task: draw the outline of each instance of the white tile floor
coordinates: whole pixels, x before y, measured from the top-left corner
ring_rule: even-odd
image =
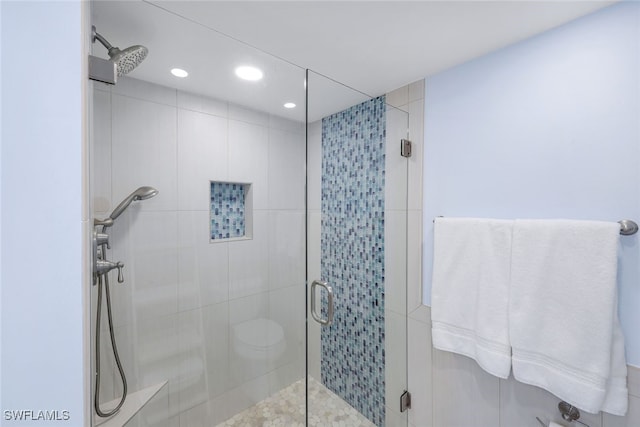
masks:
[[[284,389],[229,419],[215,427],[274,427],[278,426],[297,427],[304,427],[305,415],[305,408],[304,391],[305,383],[303,379],[292,384]],[[309,399],[310,405],[309,426],[356,427],[376,427],[370,421],[340,398],[317,381],[309,377]]]

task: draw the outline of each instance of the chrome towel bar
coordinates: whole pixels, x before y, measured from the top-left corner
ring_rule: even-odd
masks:
[[[632,220],[624,219],[617,222],[620,224],[620,234],[625,236],[632,235],[637,233],[639,229],[638,224]],[[441,219],[442,216],[437,217]],[[435,217],[433,221],[434,223],[435,221]]]
[[[632,235],[638,232],[638,225],[635,221],[624,219],[626,220],[621,220],[617,222],[621,225],[620,233],[622,235]]]

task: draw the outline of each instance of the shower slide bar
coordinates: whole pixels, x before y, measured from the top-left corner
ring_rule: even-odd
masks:
[[[617,222],[620,224],[620,234],[625,236],[632,235],[637,233],[639,229],[638,224],[632,220],[624,219]],[[442,219],[442,216],[437,217]],[[435,221],[435,217],[433,221],[434,223]]]

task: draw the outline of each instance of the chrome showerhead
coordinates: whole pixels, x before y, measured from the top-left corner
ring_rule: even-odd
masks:
[[[146,57],[148,53],[148,49],[141,45],[135,45],[122,50],[116,47],[111,47],[108,52],[110,59],[117,64],[118,76],[122,76],[127,74],[137,67]]]
[[[108,49],[108,54],[111,60],[117,64],[117,72],[119,77],[127,74],[137,67],[146,57],[148,53],[148,49],[141,45],[135,45],[122,50],[117,47],[112,46],[107,40],[96,31],[95,26],[92,26],[92,40],[94,43],[97,39],[104,47]]]
[[[159,193],[154,187],[144,186],[140,187],[124,199],[113,211],[108,218],[102,220],[94,219],[94,226],[103,226],[104,228],[112,226],[115,219],[117,219],[128,207],[133,201],[145,200],[153,197]]]
[[[132,193],[119,204],[114,210],[109,217],[112,220],[114,220],[120,216],[133,201],[145,200],[153,197],[158,194],[158,190],[152,187],[144,186],[139,188]]]

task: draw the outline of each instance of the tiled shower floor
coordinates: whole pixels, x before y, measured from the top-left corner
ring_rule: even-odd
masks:
[[[277,426],[296,427],[304,427],[304,391],[305,383],[303,379],[294,383],[275,394],[227,420],[215,427],[273,427]],[[310,405],[309,426],[374,427],[376,426],[340,398],[317,381],[309,378],[309,399]]]

